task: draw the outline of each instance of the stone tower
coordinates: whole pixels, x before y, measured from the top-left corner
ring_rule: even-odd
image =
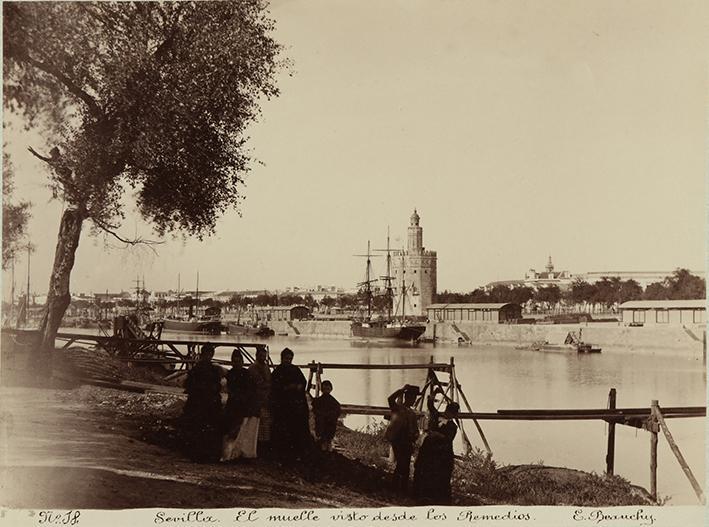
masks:
[[[547,273],[552,273],[554,270],[554,266],[552,262],[552,259],[551,254],[548,258],[548,263],[547,261],[546,269]]]
[[[418,213],[415,209],[409,221],[407,246],[405,250],[392,251],[392,284],[394,291],[394,308],[401,303],[401,292],[402,280],[405,284],[406,294],[405,315],[420,316],[426,316],[426,307],[431,304],[436,293],[437,281],[437,255],[435,251],[425,251],[423,244],[423,234]],[[401,315],[401,307],[398,308],[397,315]]]

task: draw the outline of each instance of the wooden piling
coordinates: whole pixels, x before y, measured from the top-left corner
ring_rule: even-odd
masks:
[[[606,475],[614,475],[614,463],[615,441],[615,422],[611,421],[609,422],[606,462]],[[609,394],[609,399],[608,408],[612,410],[616,409],[616,389],[611,387]]]
[[[307,378],[306,392],[310,392],[310,391],[313,386],[312,381],[314,373],[315,362],[313,359],[310,364],[309,373],[308,380]]]

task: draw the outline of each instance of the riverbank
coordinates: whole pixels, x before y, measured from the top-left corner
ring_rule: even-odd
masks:
[[[624,326],[618,323],[606,322],[574,324],[517,325],[446,321],[442,322],[429,322],[422,338],[431,342],[511,346],[522,346],[545,340],[553,344],[562,344],[569,332],[582,332],[584,341],[603,348],[603,353],[625,353],[630,352],[679,356],[701,360],[704,352],[703,343],[705,327],[700,325],[690,326],[664,326],[658,325],[639,327]],[[306,320],[302,321],[273,321],[268,323],[278,335],[324,338],[351,338],[350,321],[333,321]]]
[[[174,419],[180,414],[185,396],[175,393],[134,393],[87,385],[70,388],[44,388],[6,387],[0,389],[4,451],[0,471],[2,506],[30,508],[253,507],[382,507],[414,504],[410,498],[396,494],[390,489],[389,474],[392,468],[386,458],[388,451],[381,428],[362,432],[342,428],[337,432],[337,453],[316,453],[297,465],[265,459],[233,464],[194,464],[180,454],[180,433]],[[457,463],[453,480],[454,503],[458,505],[505,504],[528,505],[574,505],[595,506],[650,504],[646,492],[618,477],[609,478],[574,470],[537,465],[506,467],[479,453]]]

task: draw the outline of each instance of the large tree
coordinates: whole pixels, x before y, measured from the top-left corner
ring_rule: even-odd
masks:
[[[134,199],[142,216],[153,224],[158,236],[176,230],[200,238],[213,232],[218,215],[240,203],[242,182],[251,160],[245,146],[245,128],[259,116],[259,98],[278,95],[274,77],[280,65],[280,47],[271,36],[273,28],[263,0],[242,0],[235,2],[16,2],[3,4],[3,32],[5,109],[23,114],[28,126],[42,125],[47,151],[31,150],[50,167],[50,185],[54,196],[64,202],[42,331],[42,350],[52,349],[57,329],[70,300],[69,281],[83,225],[88,221],[93,230],[104,230],[126,242],[136,242],[119,235],[125,195]]]
[[[2,167],[2,269],[6,269],[25,240],[26,236],[27,225],[30,215],[30,203],[22,201],[15,202],[13,198],[14,182],[14,170],[6,152],[3,152]]]
[[[644,291],[643,298],[649,300],[662,300],[671,299],[675,300],[694,299],[701,299],[706,297],[706,286],[705,279],[693,274],[687,269],[677,268],[672,275],[668,276],[661,282],[657,282],[649,284]]]
[[[665,283],[671,299],[703,299],[706,295],[706,289],[705,280],[698,276],[692,274],[689,270],[677,268],[672,275],[666,278]]]

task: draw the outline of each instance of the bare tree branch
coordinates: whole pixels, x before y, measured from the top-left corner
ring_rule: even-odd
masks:
[[[157,250],[153,247],[156,245],[160,245],[164,243],[163,241],[151,240],[141,238],[129,239],[123,237],[114,231],[116,227],[96,218],[91,217],[90,219],[94,224],[97,227],[118,240],[128,246],[136,246],[140,245],[148,247],[150,249],[157,255]]]
[[[74,95],[81,100],[87,105],[90,112],[93,116],[98,118],[103,117],[103,112],[96,101],[85,91],[81,87],[77,85],[57,68],[53,65],[42,62],[31,57],[25,50],[14,48],[12,50],[19,60],[23,60],[48,74],[52,76],[60,82]]]
[[[43,161],[49,164],[52,164],[52,160],[53,161],[51,157],[44,156],[40,154],[36,151],[30,146],[29,148],[28,146],[28,151],[34,155],[34,156]]]

